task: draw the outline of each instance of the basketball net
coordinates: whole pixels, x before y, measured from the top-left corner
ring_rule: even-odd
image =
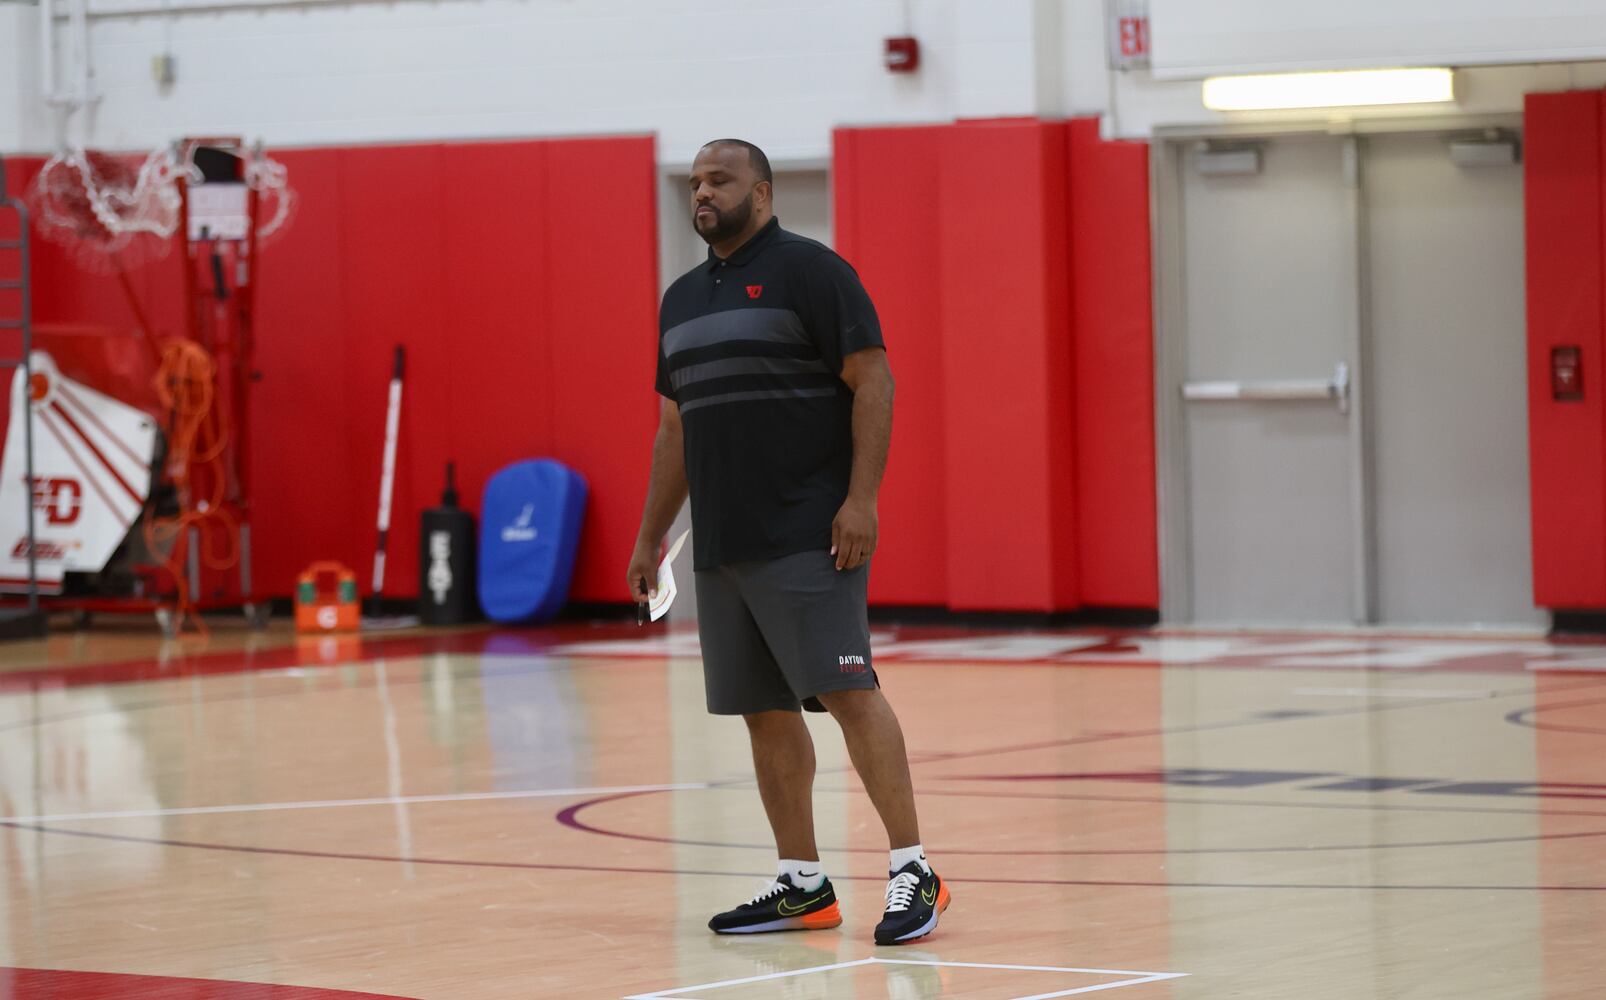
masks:
[[[27,192],[26,201],[36,217],[41,234],[71,251],[76,264],[98,274],[134,267],[165,255],[180,214],[180,196],[174,181],[177,166],[169,154],[156,150],[140,160],[89,150],[58,153],[44,164]]]
[[[167,255],[180,222],[182,199],[177,182],[180,177],[197,188],[204,180],[193,162],[183,162],[172,149],[160,149],[141,156],[80,149],[58,153],[44,164],[24,197],[38,221],[41,234],[71,251],[77,266],[95,273],[111,273],[136,267]],[[286,227],[295,202],[284,165],[259,152],[242,152],[244,185],[257,193],[259,222],[256,235],[259,246]]]

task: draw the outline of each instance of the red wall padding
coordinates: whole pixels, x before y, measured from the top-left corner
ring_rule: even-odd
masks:
[[[1142,142],[1101,142],[1097,118],[1069,121],[1072,342],[1075,354],[1075,446],[1079,525],[1079,572],[1082,604],[1097,606],[1158,608],[1159,601],[1155,443],[1151,247],[1149,216],[1149,146]]]
[[[897,386],[890,464],[880,495],[880,535],[871,582],[871,600],[878,604],[943,606],[947,601],[949,560],[947,531],[946,464],[942,430],[946,412],[941,287],[936,279],[940,224],[937,210],[941,127],[838,130],[834,136],[833,191],[835,240],[861,276],[877,306]]]
[[[543,209],[548,237],[547,256],[550,387],[554,456],[588,474],[593,489],[574,590],[580,600],[626,600],[624,574],[640,520],[659,400],[652,390],[656,366],[658,250],[654,151],[650,141],[637,140],[636,155],[619,155],[618,140],[573,140],[548,144],[548,187]]]
[[[1010,120],[930,127],[839,130],[834,137],[837,247],[860,271],[881,313],[898,390],[892,458],[881,502],[883,542],[871,590],[876,602],[936,604],[959,610],[1064,610],[1086,605],[1158,606],[1148,245],[1147,158],[1144,146],[1098,142],[1096,123]]]
[[[1603,252],[1603,141],[1603,96],[1599,91],[1530,95],[1526,98],[1524,156],[1526,210],[1529,416],[1535,602],[1550,608],[1606,608],[1606,368],[1601,361],[1606,345],[1606,256]],[[1550,383],[1551,348],[1574,344],[1582,349],[1584,400],[1564,402],[1553,400]]]
[[[386,592],[400,597],[417,593],[419,511],[438,502],[446,460],[456,460],[464,504],[477,511],[483,484],[498,467],[519,458],[551,456],[575,466],[590,482],[591,498],[572,597],[584,601],[625,601],[622,571],[634,540],[656,415],[652,383],[657,299],[654,141],[649,137],[281,151],[299,200],[293,225],[263,251],[259,274],[256,368],[263,374],[253,392],[251,437],[257,581],[269,594],[288,595],[296,573],[314,559],[337,558],[355,567],[366,587],[374,542],[386,392],[393,348],[401,343],[408,353]],[[55,248],[40,240],[36,314],[41,321],[68,320],[132,328],[131,318],[113,281],[81,273]],[[181,315],[180,272],[172,256],[134,275],[159,327],[176,330]]]
[[[1060,605],[1059,581],[1076,570],[1074,560],[1059,560],[1061,531],[1075,524],[1075,510],[1057,507],[1054,484],[1071,465],[1070,438],[1062,416],[1069,401],[1072,374],[1067,363],[1053,364],[1054,344],[1068,338],[1064,304],[1069,284],[1062,237],[1067,218],[1054,192],[1064,190],[1063,137],[1055,127],[1029,121],[957,125],[942,131],[938,211],[942,225],[936,277],[942,296],[946,403],[942,432],[948,467],[946,545],[949,560],[947,606],[957,610],[1051,610]]]
[[[253,386],[251,400],[254,580],[271,594],[287,595],[295,573],[316,558],[337,558],[357,569],[366,588],[368,569],[363,546],[373,544],[373,514],[360,519],[354,507],[360,481],[373,479],[369,490],[377,489],[378,469],[362,478],[354,457],[357,415],[369,413],[351,394],[348,355],[356,346],[344,333],[344,262],[341,237],[347,226],[341,210],[341,150],[307,150],[273,154],[287,165],[298,199],[296,216],[277,241],[264,248],[258,293],[256,366],[265,376]],[[407,541],[397,532],[398,551]]]

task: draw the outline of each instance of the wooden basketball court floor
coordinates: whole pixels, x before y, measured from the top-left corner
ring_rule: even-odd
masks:
[[[0,997],[299,1000],[356,994],[411,998],[1041,998],[1106,993],[1114,1000],[1209,998],[1590,998],[1606,996],[1606,645],[1554,643],[1526,635],[878,631],[876,667],[907,731],[928,852],[955,899],[935,935],[909,948],[876,949],[869,937],[881,909],[887,846],[829,719],[811,717],[821,765],[815,792],[823,860],[842,897],[846,922],[836,930],[732,939],[709,934],[706,917],[751,895],[774,869],[741,722],[705,716],[695,636],[615,626],[312,640],[225,632],[175,645],[116,628],[0,648]]]

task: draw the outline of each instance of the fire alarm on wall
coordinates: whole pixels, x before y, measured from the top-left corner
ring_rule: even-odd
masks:
[[[906,73],[915,71],[919,65],[919,47],[917,39],[911,36],[886,37],[884,53],[884,64],[891,73]]]
[[[1554,346],[1551,351],[1551,382],[1553,399],[1557,401],[1578,401],[1584,398],[1583,372],[1581,364],[1581,348],[1576,345]]]

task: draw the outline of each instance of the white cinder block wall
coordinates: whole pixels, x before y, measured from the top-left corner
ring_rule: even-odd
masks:
[[[75,116],[67,141],[111,148],[146,147],[183,134],[240,133],[277,146],[476,137],[657,132],[664,162],[687,162],[709,134],[738,134],[762,143],[777,160],[824,160],[829,156],[829,129],[839,122],[925,122],[977,116],[1034,114],[1036,69],[1030,57],[1036,4],[1029,0],[516,0],[267,5],[246,9],[183,10],[192,0],[169,0],[178,12],[167,16],[115,14],[145,0],[91,0],[91,53],[100,103],[91,116]],[[891,75],[882,66],[883,38],[909,32],[921,38],[924,66],[916,75]],[[0,136],[14,136],[12,148],[49,149],[57,143],[48,119],[0,119]],[[152,78],[151,58],[165,51],[175,58],[176,82],[163,89]],[[65,53],[67,25],[63,20],[57,48]]]
[[[30,104],[37,96],[30,84],[38,74],[34,62],[37,45],[31,46],[26,43],[33,38],[37,23],[34,8],[12,3],[0,2],[0,152],[27,148],[22,126]]]
[[[1105,0],[397,0],[393,2],[293,0],[89,0],[90,53],[98,104],[65,122],[41,100],[37,5],[0,0],[0,151],[45,152],[65,143],[116,149],[151,147],[185,134],[239,134],[282,146],[460,138],[654,132],[665,165],[684,164],[710,134],[738,134],[763,144],[779,163],[824,164],[834,125],[935,122],[972,117],[1105,114],[1109,133],[1139,138],[1162,126],[1210,124],[1224,119],[1201,108],[1197,81],[1107,70]],[[1152,0],[1157,52],[1168,43],[1199,65],[1253,43],[1353,63],[1401,62],[1400,47],[1425,25],[1497,17],[1511,5],[1486,0],[1365,0],[1366,30],[1356,30],[1354,5],[1301,4],[1294,24],[1286,0]],[[1516,112],[1526,91],[1606,82],[1601,64],[1575,62],[1468,69],[1463,75],[1466,112]],[[1547,50],[1567,59],[1606,58],[1606,15],[1590,17],[1600,0],[1528,0],[1564,14],[1582,3],[1583,15],[1525,20],[1524,57]],[[882,39],[907,32],[921,39],[923,66],[915,75],[891,75],[881,65]],[[56,0],[58,89],[70,87],[76,56],[65,12],[73,0]],[[1467,63],[1500,62],[1498,31],[1458,34],[1464,46],[1483,45]],[[177,81],[163,88],[152,78],[151,59],[165,52],[174,56]],[[1243,19],[1278,27],[1277,38],[1244,39]],[[1335,53],[1333,37],[1352,40]]]
[[[1286,0],[1149,0],[1156,32],[1153,63],[1158,76],[1196,78],[1204,75],[1371,66],[1455,65],[1461,66],[1593,60],[1606,55],[1606,5],[1596,0],[1351,0],[1340,3],[1290,2]]]

